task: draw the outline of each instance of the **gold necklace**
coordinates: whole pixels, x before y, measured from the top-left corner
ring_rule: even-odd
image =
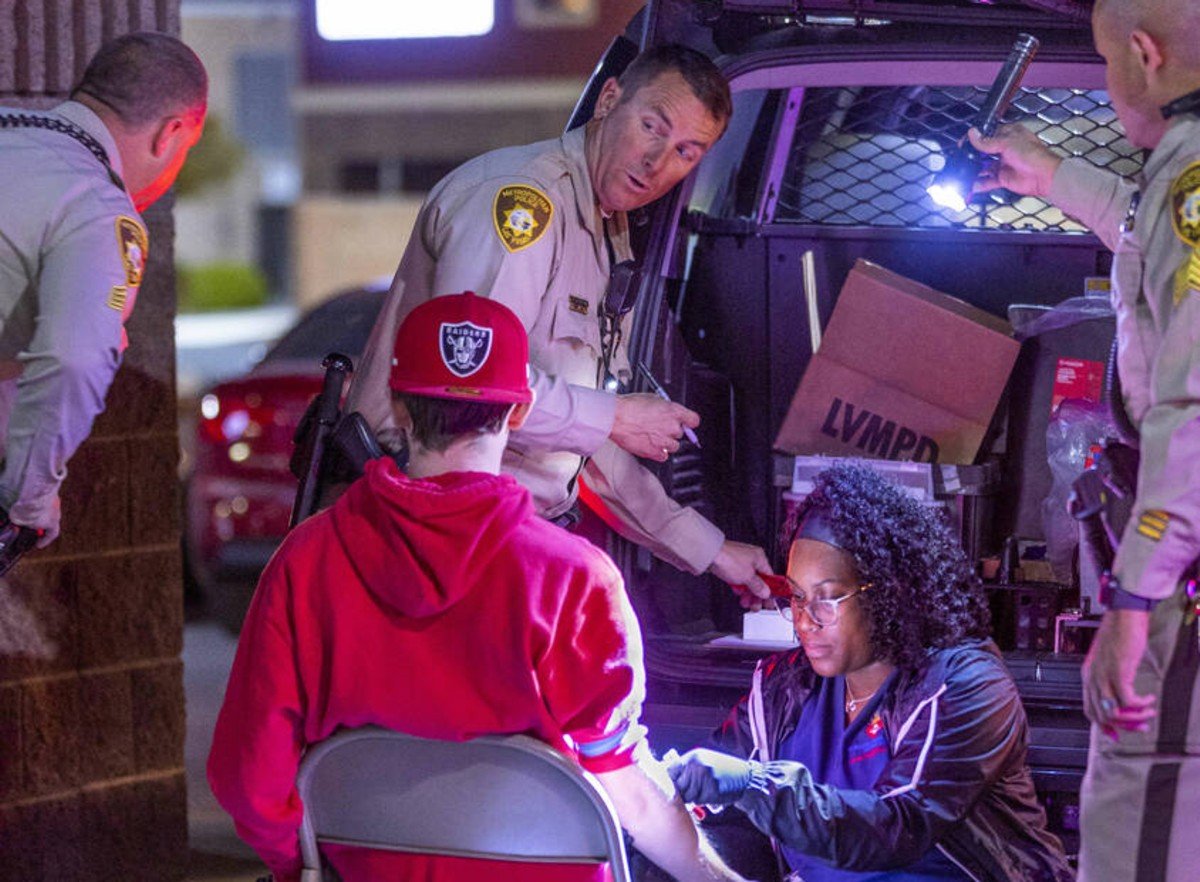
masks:
[[[849,686],[848,679],[844,679],[844,687],[846,698],[844,707],[847,714],[852,715],[857,711],[860,705],[862,705],[876,694],[880,687],[877,687],[868,694],[858,698],[854,697]]]

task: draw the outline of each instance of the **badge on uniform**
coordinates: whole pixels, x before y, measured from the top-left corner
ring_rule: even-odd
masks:
[[[507,250],[515,253],[535,243],[547,230],[554,211],[553,204],[545,194],[532,186],[515,184],[502,187],[496,194],[493,205],[493,222],[497,234]]]
[[[489,356],[492,342],[492,329],[478,326],[468,321],[457,323],[441,323],[439,336],[441,356],[446,367],[459,378],[466,378],[481,369]]]
[[[1175,233],[1182,241],[1193,248],[1200,244],[1200,162],[1194,162],[1186,168],[1172,183],[1170,190],[1170,201],[1172,212],[1172,222]]]
[[[142,225],[132,217],[122,215],[117,217],[115,227],[120,254],[128,285],[137,287],[141,283],[148,254],[148,236]]]

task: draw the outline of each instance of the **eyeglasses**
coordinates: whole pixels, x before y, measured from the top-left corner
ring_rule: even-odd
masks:
[[[838,618],[840,605],[870,588],[870,584],[861,584],[848,594],[832,598],[810,598],[791,577],[783,576],[789,588],[786,605],[777,600],[778,610],[785,620],[793,623],[803,612],[807,612],[810,618],[819,629],[834,624]]]

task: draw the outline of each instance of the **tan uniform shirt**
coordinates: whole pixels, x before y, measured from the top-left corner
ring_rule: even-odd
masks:
[[[1050,200],[1091,228],[1114,253],[1112,297],[1117,318],[1118,362],[1127,411],[1139,429],[1141,454],[1136,503],[1113,568],[1124,590],[1153,599],[1172,595],[1183,573],[1200,555],[1200,120],[1189,114],[1173,120],[1162,141],[1151,154],[1137,184],[1076,159],[1065,160],[1054,177]],[[1140,190],[1140,199],[1132,216],[1129,211],[1134,193]]]
[[[617,516],[621,533],[679,568],[700,573],[710,565],[725,538],[720,530],[694,511],[671,501],[654,475],[607,439],[614,418],[615,396],[599,390],[600,332],[598,309],[607,284],[610,266],[605,226],[617,260],[630,256],[626,218],[621,212],[605,220],[596,205],[584,157],[584,130],[580,128],[552,140],[489,152],[461,166],[436,185],[423,206],[384,307],[351,388],[348,408],[362,412],[386,446],[397,443],[387,384],[396,329],[409,311],[432,296],[469,290],[501,300],[518,315],[530,336],[531,381],[537,398],[527,426],[511,437],[502,468],[530,489],[542,515],[553,517],[569,508],[577,495],[576,480],[582,468],[588,483]],[[629,371],[623,344],[614,357],[614,373]]]
[[[0,322],[0,422],[6,421],[3,473],[0,477],[0,503],[16,522],[57,534],[59,518],[58,489],[66,474],[67,461],[89,433],[117,369],[125,343],[123,324],[133,307],[148,251],[148,235],[127,193],[115,183],[104,165],[88,148],[67,134],[35,127],[0,128]],[[122,171],[116,145],[100,118],[81,103],[67,102],[46,113],[0,107],[0,114],[30,116],[71,123],[93,137],[105,151],[116,176]]]

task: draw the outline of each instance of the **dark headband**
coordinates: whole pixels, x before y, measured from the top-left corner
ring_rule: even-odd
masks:
[[[833,524],[828,512],[821,509],[813,508],[807,512],[797,529],[794,539],[809,539],[822,542],[833,547],[845,550],[833,528]]]

